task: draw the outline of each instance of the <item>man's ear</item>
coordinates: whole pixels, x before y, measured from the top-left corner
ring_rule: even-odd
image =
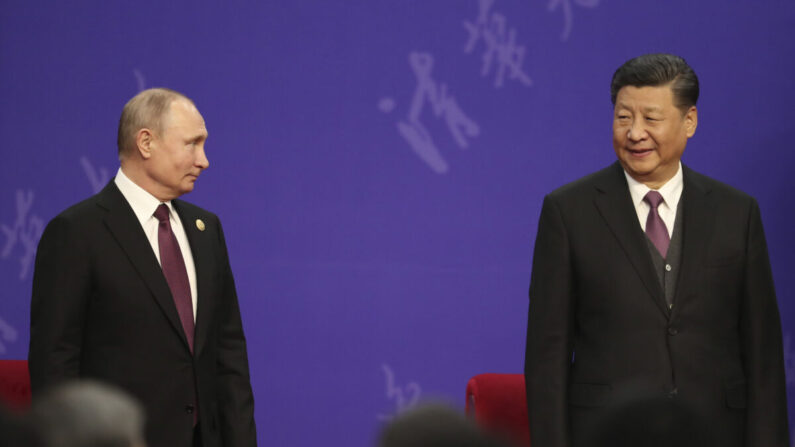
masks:
[[[691,106],[686,113],[684,118],[685,122],[685,126],[686,132],[688,138],[692,137],[695,133],[697,127],[698,121],[698,115],[696,106]]]
[[[137,132],[136,137],[136,148],[141,157],[145,160],[151,157],[152,148],[154,139],[154,135],[150,129],[146,128],[142,128]]]

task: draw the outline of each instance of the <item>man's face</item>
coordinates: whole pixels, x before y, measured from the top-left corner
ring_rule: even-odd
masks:
[[[656,190],[676,174],[679,161],[684,151],[687,141],[695,132],[697,124],[697,111],[694,105],[684,113],[674,104],[673,93],[669,85],[636,87],[626,85],[617,93],[613,124],[613,146],[621,165],[636,180]]]
[[[156,197],[161,200],[170,200],[193,190],[194,183],[201,172],[210,165],[204,151],[204,144],[208,135],[203,118],[194,105],[183,99],[177,99],[170,104],[169,110],[164,117],[162,131],[154,135],[151,144],[151,156],[147,162],[147,174],[154,181],[157,192]]]

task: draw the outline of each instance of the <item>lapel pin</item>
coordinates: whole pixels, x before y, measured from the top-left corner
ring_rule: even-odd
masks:
[[[196,219],[195,224],[199,231],[204,231],[206,227],[204,223],[201,219]]]

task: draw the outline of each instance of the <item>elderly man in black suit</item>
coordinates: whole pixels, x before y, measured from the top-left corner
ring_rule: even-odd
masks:
[[[166,89],[148,89],[133,97],[124,107],[119,125],[118,146],[121,166],[115,178],[100,193],[68,209],[50,221],[39,243],[33,283],[29,364],[34,395],[53,384],[72,378],[92,378],[119,386],[140,400],[147,413],[146,443],[151,447],[232,447],[257,445],[246,346],[234,283],[220,220],[213,214],[176,198],[192,190],[197,177],[209,164],[203,148],[208,135],[203,118],[192,101],[180,93]]]
[[[629,60],[615,72],[610,89],[614,105],[613,145],[619,161],[604,169],[551,192],[543,202],[533,260],[525,366],[531,440],[534,447],[582,447],[592,445],[594,437],[613,416],[645,399],[652,403],[662,397],[676,400],[704,428],[707,444],[725,447],[788,447],[785,384],[780,320],[759,209],[755,200],[742,192],[697,173],[679,162],[686,145],[697,129],[698,78],[682,58],[665,54],[650,54]],[[673,433],[679,428],[672,423],[661,431]],[[649,432],[660,433],[659,421],[647,421],[656,425]]]

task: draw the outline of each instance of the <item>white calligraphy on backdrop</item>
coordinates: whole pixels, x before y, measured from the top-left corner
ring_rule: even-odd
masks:
[[[7,352],[6,343],[16,341],[18,334],[17,330],[1,318],[0,319],[0,354],[4,354]]]
[[[416,382],[410,382],[405,385],[401,386],[397,384],[394,371],[388,364],[382,364],[381,367],[385,377],[386,398],[394,403],[394,411],[386,414],[378,414],[377,419],[385,421],[390,420],[402,412],[414,407],[418,404],[422,393],[420,385]]]
[[[137,86],[138,92],[142,91],[145,89],[146,81],[142,71],[137,68],[133,70],[133,74],[136,79]]]
[[[432,54],[420,52],[411,52],[409,56],[409,64],[415,75],[417,84],[406,119],[397,122],[398,131],[416,154],[435,172],[441,174],[446,173],[449,168],[448,164],[434,142],[431,134],[422,122],[422,114],[427,103],[433,115],[444,120],[452,137],[459,148],[466,149],[469,145],[468,139],[477,136],[480,132],[478,124],[468,117],[463,111],[456,100],[449,92],[446,84],[435,81],[432,76],[434,60]],[[394,108],[394,101],[389,98],[383,98],[378,106],[386,114]]]
[[[398,132],[417,156],[436,174],[445,174],[450,170],[449,164],[435,142],[432,133],[420,119],[426,104],[430,105],[433,115],[444,120],[453,139],[460,149],[469,148],[469,140],[481,134],[481,127],[464,112],[455,97],[449,92],[447,84],[436,81],[433,77],[434,57],[431,53],[415,51],[409,54],[409,65],[415,76],[417,83],[406,118],[397,122]],[[482,47],[481,60],[481,77],[493,77],[493,86],[498,89],[504,86],[506,80],[515,81],[526,87],[533,86],[533,81],[524,68],[526,47],[519,42],[517,28],[508,26],[509,21],[504,13],[492,10],[497,0],[478,0],[478,14],[476,20],[462,20],[463,27],[468,35],[463,50],[467,55]],[[564,26],[561,40],[568,40],[573,26],[573,3],[582,7],[595,8],[600,0],[550,0],[547,4],[547,11],[563,10]],[[385,114],[393,112],[397,105],[392,97],[383,97],[378,102],[378,109]]]
[[[528,87],[532,85],[532,81],[522,68],[525,55],[525,47],[516,43],[516,28],[507,28],[507,19],[503,14],[489,12],[496,0],[480,0],[478,17],[474,22],[464,21],[463,25],[469,34],[467,42],[464,48],[464,53],[471,53],[479,42],[483,42],[485,47],[482,56],[482,62],[481,75],[485,77],[491,75],[492,67],[496,67],[494,71],[495,75],[494,82],[495,89],[502,87],[506,73],[509,80],[516,80]]]
[[[92,192],[95,193],[99,193],[109,180],[109,170],[103,167],[95,168],[91,162],[87,157],[84,156],[80,158],[80,163],[87,178],[91,186]]]
[[[32,209],[35,196],[34,191],[18,189],[16,193],[16,217],[12,225],[2,224],[0,228],[5,236],[5,243],[0,254],[1,259],[9,259],[14,252],[19,253],[17,258],[20,268],[19,279],[23,280],[28,276],[35,258],[36,248],[44,227],[44,222],[39,216],[32,213]]]
[[[564,27],[561,36],[561,41],[567,41],[571,33],[573,26],[573,18],[572,1],[580,6],[588,8],[596,8],[599,4],[599,0],[550,0],[547,6],[548,11],[553,12],[559,7],[562,9],[564,17]]]

